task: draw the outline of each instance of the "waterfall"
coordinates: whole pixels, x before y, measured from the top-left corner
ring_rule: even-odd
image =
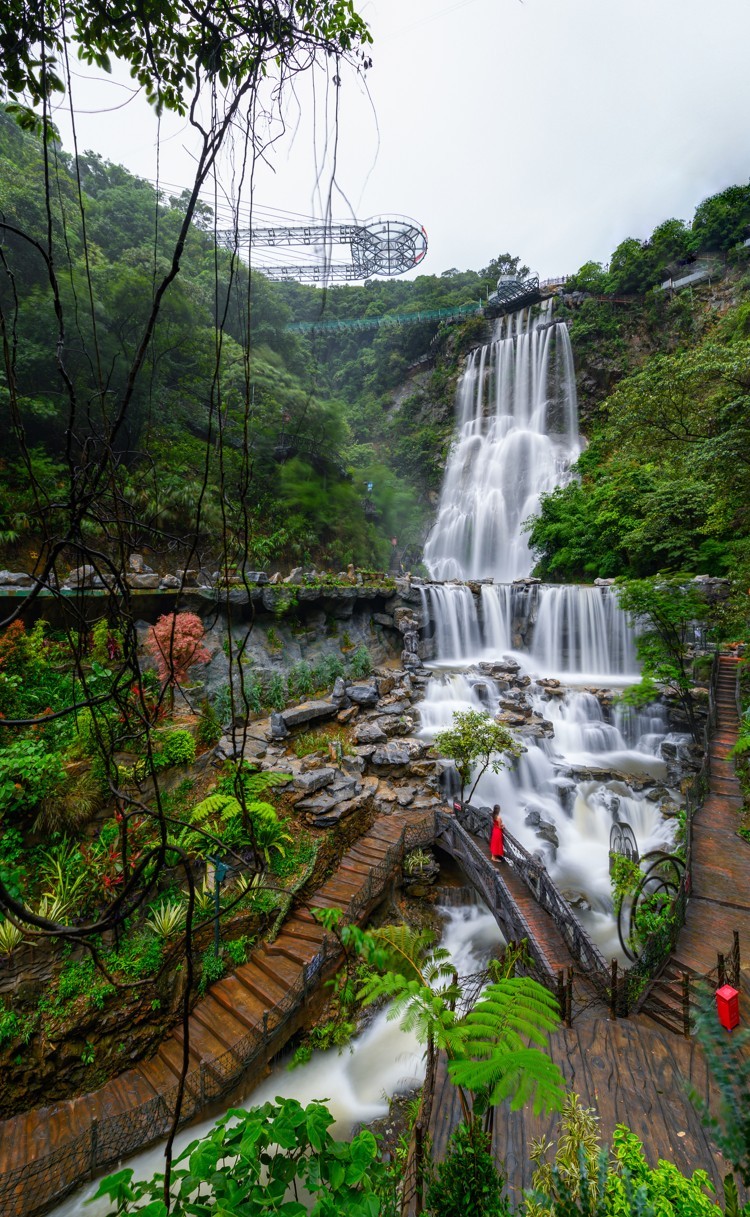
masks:
[[[424,560],[433,577],[440,580],[490,577],[504,583],[527,574],[533,562],[522,523],[538,509],[540,497],[567,479],[569,468],[580,453],[573,360],[567,326],[550,322],[547,307],[535,318],[528,309],[500,320],[497,339],[470,354],[459,387],[457,401],[457,432],[449,457],[436,522],[425,547]]]
[[[531,655],[538,672],[576,678],[580,683],[598,676],[629,677],[631,683],[638,679],[634,637],[625,615],[619,607],[616,595],[607,588],[568,586],[545,587],[539,599],[538,615],[534,630]]]
[[[504,318],[492,343],[470,354],[457,392],[456,433],[449,457],[436,520],[425,548],[425,562],[434,581],[421,588],[423,620],[433,626],[434,672],[420,707],[421,733],[426,739],[451,726],[455,710],[481,709],[516,731],[526,750],[511,767],[482,775],[472,799],[481,804],[501,803],[508,828],[531,850],[539,854],[603,951],[609,955],[619,954],[609,880],[609,843],[612,824],[628,822],[642,852],[670,847],[675,826],[660,810],[680,795],[666,789],[667,768],[660,751],[668,727],[659,706],[637,711],[618,703],[608,690],[638,680],[634,635],[611,587],[546,586],[528,578],[533,562],[522,523],[537,510],[541,495],[568,481],[571,466],[580,452],[572,355],[566,326],[553,322],[548,308],[533,318],[529,309]]]
[[[580,683],[632,682],[638,678],[633,634],[613,592],[608,588],[538,585],[482,584],[478,599],[467,585],[455,583],[425,585],[421,589],[424,620],[434,623],[434,659],[440,666],[455,667],[472,662],[497,660],[508,654],[523,660],[524,666],[537,675],[562,677]]]

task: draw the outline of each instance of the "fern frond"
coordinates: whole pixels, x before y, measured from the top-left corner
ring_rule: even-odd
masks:
[[[200,802],[191,810],[190,817],[192,823],[199,824],[215,814],[225,818],[241,813],[241,806],[239,802],[234,796],[221,794],[212,794]]]
[[[517,1051],[499,1052],[483,1060],[452,1060],[448,1062],[449,1075],[454,1083],[472,1091],[488,1089],[492,1105],[510,1099],[511,1110],[517,1110],[531,1100],[535,1115],[561,1109],[565,1098],[565,1081],[560,1069],[546,1054],[535,1048],[523,1048]]]
[[[388,971],[400,974],[408,979],[423,979],[421,964],[429,949],[433,944],[435,936],[433,932],[428,930],[415,930],[405,924],[384,926],[371,931],[372,937],[385,951],[386,967]]]
[[[466,1029],[467,1040],[478,1042],[484,1040],[489,1043],[508,1042],[516,1046],[516,1041],[522,1037],[540,1045],[545,1043],[548,1034],[559,1025],[558,1008],[555,999],[544,987],[529,977],[501,978],[487,986],[481,998],[471,1010],[467,1012],[462,1021]]]
[[[241,775],[242,784],[248,798],[255,799],[266,790],[286,785],[293,780],[293,775],[269,771],[262,771],[250,772],[244,768]]]

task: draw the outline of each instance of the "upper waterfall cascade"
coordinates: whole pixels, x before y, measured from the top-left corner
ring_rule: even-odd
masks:
[[[523,524],[539,507],[540,496],[564,482],[580,452],[573,356],[566,324],[551,321],[551,300],[534,317],[530,308],[500,319],[494,341],[470,354],[457,391],[457,433],[449,457],[436,521],[425,547],[424,561],[432,577],[439,580],[492,578],[503,583],[529,574],[533,563]]]

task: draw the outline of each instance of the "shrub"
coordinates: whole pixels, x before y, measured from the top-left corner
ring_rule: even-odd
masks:
[[[15,740],[0,751],[0,820],[6,817],[14,819],[32,813],[42,800],[63,780],[64,772],[60,756],[46,751],[45,743],[38,739],[21,738]]]
[[[331,688],[338,677],[345,675],[345,665],[340,656],[331,654],[321,658],[311,671],[315,689]]]
[[[270,708],[278,711],[283,709],[286,704],[286,688],[283,676],[279,673],[273,673],[268,684],[265,696],[265,703]]]
[[[427,1200],[427,1212],[435,1217],[496,1217],[505,1217],[510,1211],[501,1194],[504,1182],[494,1163],[489,1136],[476,1121],[469,1126],[461,1123],[450,1138],[446,1157],[438,1166],[436,1174],[428,1189]]]
[[[174,696],[174,688],[186,683],[188,670],[192,665],[207,662],[211,657],[203,642],[205,632],[203,624],[195,613],[163,614],[149,630],[146,646],[151,656],[155,659],[160,680],[169,687],[172,700]]]
[[[201,962],[201,976],[198,988],[199,993],[203,995],[210,986],[224,975],[225,967],[223,958],[215,956],[213,946],[204,952]]]
[[[288,690],[290,698],[303,699],[310,696],[314,691],[313,673],[310,665],[303,661],[294,665],[288,675]]]
[[[214,706],[207,699],[203,701],[197,731],[197,740],[206,747],[212,747],[220,740],[222,733],[222,724]]]
[[[360,679],[369,675],[372,671],[372,662],[366,646],[360,645],[349,659],[348,671],[350,676],[355,679]]]
[[[196,744],[194,738],[187,730],[179,728],[161,735],[157,741],[157,749],[154,754],[153,761],[153,768],[158,771],[169,768],[178,764],[190,764],[195,760],[196,750]]]
[[[249,951],[252,947],[254,939],[248,935],[244,935],[236,940],[226,943],[224,947],[224,954],[229,961],[234,967],[238,967],[245,963]]]

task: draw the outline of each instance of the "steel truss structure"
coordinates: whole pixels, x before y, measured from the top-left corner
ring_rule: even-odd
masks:
[[[302,247],[315,249],[319,259],[309,264],[268,266],[259,267],[262,273],[272,279],[305,281],[366,280],[374,276],[394,277],[403,274],[417,266],[427,253],[427,235],[424,227],[405,217],[385,216],[362,221],[324,223],[301,226],[223,230],[217,234],[219,243],[228,249],[288,247]],[[336,246],[349,247],[350,261],[334,261],[333,251]]]

